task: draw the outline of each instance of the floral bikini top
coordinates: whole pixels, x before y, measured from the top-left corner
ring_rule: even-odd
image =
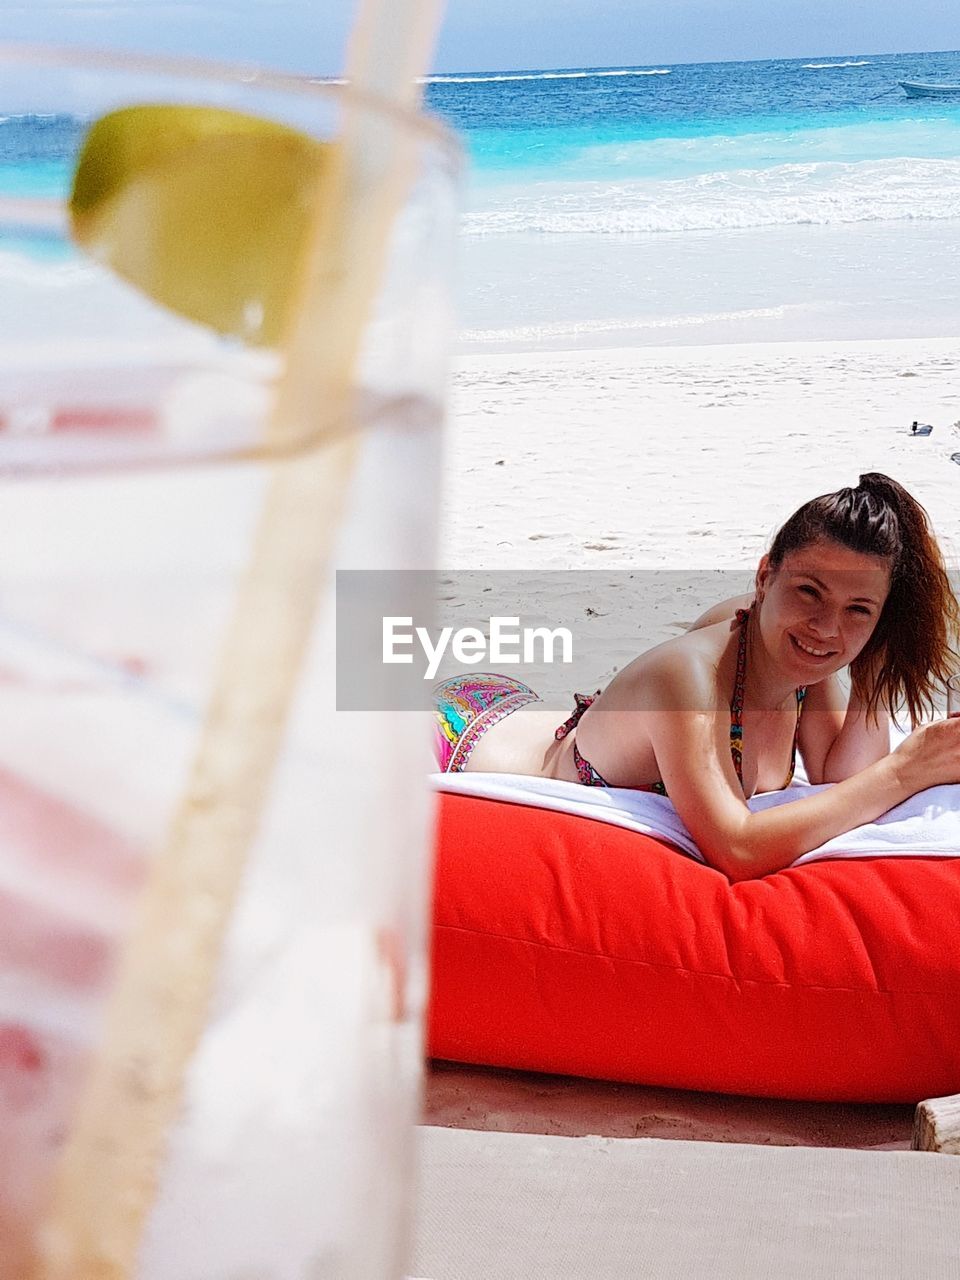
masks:
[[[734,689],[731,702],[730,748],[736,775],[743,788],[742,770],[743,738],[742,722],[746,666],[746,644],[749,609],[736,612],[736,620],[740,627]],[[576,727],[585,712],[601,693],[600,689],[594,696],[575,694],[575,708],[573,713],[555,732],[555,740],[562,740]],[[584,785],[606,787],[610,785],[587,759],[583,758],[574,740],[573,757],[579,780]],[[789,786],[794,775],[799,727],[806,687],[796,688],[797,718],[792,747],[790,769],[783,788]],[[641,785],[631,789],[650,792],[665,796],[667,792],[661,780],[651,784]]]

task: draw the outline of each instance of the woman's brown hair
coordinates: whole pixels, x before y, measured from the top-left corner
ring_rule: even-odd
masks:
[[[892,585],[871,638],[850,666],[852,688],[873,716],[882,703],[892,712],[904,704],[914,725],[934,708],[933,693],[956,668],[957,655],[951,644],[960,632],[960,610],[925,509],[897,482],[880,473],[861,474],[858,485],[815,498],[797,510],[778,531],[769,554],[771,567],[778,570],[786,554],[826,538],[863,554],[889,559]]]

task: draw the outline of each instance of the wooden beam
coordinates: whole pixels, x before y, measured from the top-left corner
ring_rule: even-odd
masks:
[[[960,1155],[960,1094],[925,1100],[917,1105],[915,1113],[912,1149]]]

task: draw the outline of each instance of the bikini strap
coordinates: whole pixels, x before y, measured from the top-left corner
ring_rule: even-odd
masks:
[[[785,786],[789,787],[793,779],[795,772],[800,723],[804,701],[808,690],[804,685],[796,688],[796,697],[797,715],[791,755],[790,771]]]
[[[575,739],[573,745],[573,759],[579,782],[584,785],[607,788],[609,784],[590,762],[583,757],[579,750]]]
[[[559,741],[566,737],[577,725],[585,712],[602,692],[598,690],[593,696],[574,693],[575,703],[575,708],[571,716],[555,730],[555,739]]]
[[[743,730],[742,726],[746,664],[747,623],[750,615],[750,610],[738,609],[736,613],[736,621],[740,627],[734,688],[731,704],[730,747],[735,771],[742,788],[743,784],[742,767],[743,741]]]

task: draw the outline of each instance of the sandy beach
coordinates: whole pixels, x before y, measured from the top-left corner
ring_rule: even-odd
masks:
[[[960,447],[960,338],[901,341],[808,343],[462,356],[455,362],[453,404],[445,467],[441,564],[447,567],[495,569],[752,568],[778,524],[798,503],[821,492],[856,482],[860,471],[882,470],[900,481],[926,505],[953,565],[960,564],[960,468],[949,459]],[[912,438],[909,427],[914,418],[935,426],[931,436]]]
[[[555,614],[555,622],[607,614],[603,583],[618,581],[625,570],[662,573],[727,570],[732,590],[748,589],[753,569],[779,524],[802,500],[856,481],[861,471],[880,470],[899,480],[926,505],[952,568],[960,567],[960,468],[949,457],[960,449],[960,339],[911,339],[898,341],[797,343],[462,355],[455,361],[452,410],[445,457],[440,565],[449,570],[567,571],[543,576],[543,597],[529,604]],[[626,630],[620,656],[629,658],[630,635],[636,635],[635,651],[673,633],[699,603],[666,590],[643,616],[644,636]],[[930,436],[911,437],[912,420],[934,424]]]

